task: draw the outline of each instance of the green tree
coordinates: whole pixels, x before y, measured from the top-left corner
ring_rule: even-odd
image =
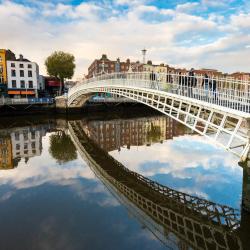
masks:
[[[159,142],[161,138],[161,130],[160,126],[155,126],[152,122],[151,124],[151,128],[147,133],[147,140],[150,142]]]
[[[51,135],[50,138],[50,145],[49,152],[55,160],[56,159],[60,164],[66,162],[71,161],[77,158],[76,148],[71,140],[70,136],[68,135],[63,131],[59,131],[56,133]]]
[[[48,74],[57,78],[60,79],[60,86],[59,95],[63,94],[62,93],[62,87],[65,78],[71,79],[74,74],[75,64],[75,59],[73,55],[69,53],[66,53],[62,51],[55,51],[46,59],[45,64],[47,71]]]

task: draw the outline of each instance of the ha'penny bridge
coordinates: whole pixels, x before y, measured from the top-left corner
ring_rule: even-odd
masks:
[[[187,76],[172,74],[158,74],[157,77],[152,77],[150,73],[140,73],[115,73],[102,75],[85,80],[70,89],[67,96],[57,97],[56,102],[58,108],[67,108],[69,113],[71,109],[82,107],[87,100],[96,93],[110,93],[115,96],[127,98],[155,109],[181,123],[188,127],[194,131],[237,155],[241,161],[245,161],[248,157],[249,152],[250,104],[250,82],[223,78],[208,78],[206,79],[202,76]]]
[[[158,238],[164,244],[172,249],[191,249],[230,249],[234,250],[243,249],[247,249],[248,234],[243,233],[249,231],[249,225],[245,222],[249,220],[248,214],[233,208],[183,193],[157,183],[142,176],[128,169],[117,161],[87,136],[80,121],[71,121],[68,123],[69,129],[69,133],[79,153],[93,171],[97,176],[117,199],[127,208],[128,212],[134,216]]]

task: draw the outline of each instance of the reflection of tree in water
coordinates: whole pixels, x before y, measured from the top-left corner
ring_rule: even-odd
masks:
[[[159,126],[157,126],[152,123],[151,124],[150,129],[147,133],[147,141],[150,142],[159,142],[161,139],[161,127]]]
[[[65,131],[59,131],[50,136],[50,146],[49,151],[52,157],[58,161],[60,163],[62,163],[74,160],[77,158],[76,148],[71,140],[70,136],[65,133]]]

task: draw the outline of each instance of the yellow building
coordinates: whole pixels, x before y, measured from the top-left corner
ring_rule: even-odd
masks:
[[[4,49],[0,49],[0,84],[7,84],[7,60],[12,60],[14,59],[15,61],[15,55],[12,51]]]
[[[0,139],[0,169],[10,169],[14,168],[12,152],[12,145],[10,136],[6,136],[1,136]]]

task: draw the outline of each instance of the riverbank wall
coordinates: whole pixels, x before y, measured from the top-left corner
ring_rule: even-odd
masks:
[[[106,102],[100,103],[93,103],[87,102],[83,107],[79,108],[70,108],[70,109],[58,106],[56,104],[24,105],[14,105],[10,106],[6,105],[0,107],[0,118],[3,117],[30,115],[43,114],[49,114],[54,115],[59,114],[71,116],[72,115],[94,113],[104,112],[111,113],[119,111],[120,112],[126,112],[131,109],[135,112],[136,110],[144,112],[146,110],[153,110],[140,103],[104,103]]]

